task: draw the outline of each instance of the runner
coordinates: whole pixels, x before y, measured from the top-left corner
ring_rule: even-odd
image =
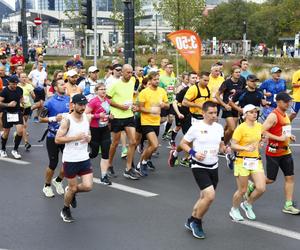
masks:
[[[266,119],[263,125],[263,129],[268,139],[268,144],[266,148],[266,155],[267,185],[275,182],[278,172],[279,168],[281,169],[285,177],[285,182],[284,186],[285,198],[286,200],[282,212],[290,214],[299,214],[300,210],[295,207],[293,201],[294,187],[295,183],[294,176],[294,164],[291,150],[289,145],[290,141],[295,141],[295,136],[291,134],[291,127],[289,118],[286,113],[289,107],[289,105],[292,99],[286,92],[281,92],[276,95],[276,100],[277,106]]]
[[[101,177],[100,179],[102,184],[108,185],[112,184],[108,177],[109,159],[109,151],[111,143],[111,139],[110,130],[108,126],[110,113],[110,100],[106,96],[106,88],[104,83],[100,83],[95,86],[95,92],[96,96],[90,100],[85,111],[85,113],[92,115],[90,126],[91,133],[92,139],[91,137],[90,148],[91,150],[89,155],[91,159],[97,157],[99,153],[99,147],[101,147],[101,158],[100,163]]]
[[[146,76],[147,76],[147,75],[149,72],[149,70],[156,69],[157,69],[157,67],[155,59],[152,57],[150,57],[147,62],[148,62],[148,65],[144,67],[144,70],[143,75]]]
[[[187,221],[185,225],[186,228],[192,231],[194,237],[202,239],[206,237],[205,236],[202,226],[202,219],[215,198],[215,192],[218,182],[218,154],[219,150],[223,152],[231,150],[225,147],[224,143],[222,140],[224,134],[223,127],[219,124],[215,122],[217,118],[217,105],[211,101],[207,101],[202,105],[203,115],[203,120],[193,124],[181,141],[180,145],[184,151],[189,153],[192,157],[191,166],[194,177],[201,191],[198,199],[194,206],[192,216]],[[193,146],[191,148],[191,142]]]
[[[98,68],[94,66],[90,66],[88,69],[88,74],[89,74],[88,78],[80,82],[79,86],[84,96],[86,96],[87,100],[91,100],[95,95],[95,87],[97,84],[99,70]]]
[[[300,70],[294,72],[292,79],[293,97],[293,103],[290,116],[290,121],[292,122],[295,118],[297,115],[300,109]]]
[[[114,170],[112,164],[113,160],[121,135],[121,131],[125,131],[127,136],[129,145],[128,150],[126,168],[123,175],[127,178],[135,180],[139,178],[132,167],[133,159],[135,148],[136,143],[135,138],[135,125],[133,112],[136,112],[136,107],[133,103],[134,88],[135,82],[135,78],[132,78],[133,70],[131,65],[125,64],[122,69],[122,75],[121,79],[114,83],[107,91],[107,95],[111,100],[111,112],[114,117],[111,122],[112,142],[110,149],[109,156],[109,171],[114,175]]]
[[[19,80],[17,76],[11,76],[9,79],[9,83],[8,87],[4,88],[0,95],[0,106],[3,112],[2,117],[3,132],[1,136],[1,145],[2,147],[0,153],[0,157],[7,157],[6,146],[10,131],[10,130],[15,124],[17,133],[14,139],[14,147],[11,153],[16,160],[22,158],[18,151],[18,148],[23,136],[23,115],[21,109],[20,104],[24,102],[23,99],[23,92],[22,88],[18,87]]]
[[[253,74],[252,73],[252,72],[248,70],[249,64],[248,60],[244,58],[245,59],[240,60],[241,74],[242,78],[243,76],[246,81],[248,77],[248,76]]]
[[[255,220],[256,216],[252,209],[253,203],[265,192],[265,178],[262,160],[259,152],[262,136],[262,124],[257,122],[258,112],[257,107],[251,104],[247,104],[243,109],[244,122],[235,129],[231,142],[231,149],[237,152],[236,159],[234,163],[234,176],[236,177],[237,189],[233,196],[233,205],[229,213],[232,220],[239,221],[244,219],[239,210],[239,205],[243,209],[248,219]],[[251,193],[244,202],[241,203],[243,197],[247,192],[248,181],[250,176],[251,176],[254,182],[255,189]]]
[[[73,222],[74,220],[71,213],[70,204],[73,208],[77,207],[76,193],[83,192],[88,192],[92,190],[93,182],[93,172],[89,157],[88,148],[88,144],[91,139],[89,127],[90,122],[87,116],[84,112],[87,104],[87,99],[81,94],[77,94],[72,97],[72,102],[74,106],[74,111],[66,116],[63,120],[55,138],[55,143],[60,144],[65,144],[62,160],[64,171],[64,175],[68,182],[64,198],[64,206],[60,214],[60,215],[64,222]],[[78,185],[77,176],[81,177],[82,182]]]
[[[63,79],[60,79],[53,83],[55,94],[46,101],[42,111],[40,115],[40,123],[48,123],[47,136],[46,144],[49,161],[48,167],[46,168],[45,175],[45,183],[43,188],[43,192],[46,197],[54,197],[54,193],[51,186],[51,180],[53,185],[56,189],[56,192],[60,195],[64,194],[64,190],[62,184],[62,180],[64,176],[63,172],[63,168],[60,169],[60,173],[57,177],[53,179],[54,173],[59,161],[59,152],[63,153],[64,145],[62,144],[55,144],[55,136],[59,127],[61,122],[64,115],[69,112],[69,106],[70,100],[69,96],[65,96],[66,85]]]
[[[141,128],[143,136],[147,138],[148,142],[147,146],[142,153],[140,161],[136,168],[138,172],[141,176],[148,176],[148,165],[151,165],[151,169],[155,168],[150,160],[153,153],[157,150],[159,142],[158,143],[158,138],[160,126],[160,119],[161,109],[168,109],[169,107],[166,91],[158,86],[160,77],[158,72],[149,72],[148,76],[149,86],[140,92],[139,97],[139,110],[141,114]]]

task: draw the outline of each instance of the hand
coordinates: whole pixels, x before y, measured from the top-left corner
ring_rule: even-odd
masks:
[[[6,107],[16,107],[17,103],[16,101],[12,101],[6,105],[8,106]]]
[[[128,105],[120,105],[120,109],[125,111],[129,109],[131,107]]]
[[[252,152],[256,150],[256,146],[253,144],[249,145],[248,145],[244,147],[244,150],[248,152]]]
[[[133,105],[132,107],[132,111],[135,112],[136,112],[140,109],[139,108],[137,105]]]
[[[56,121],[59,122],[63,119],[63,115],[61,114],[57,114],[56,117]]]
[[[204,160],[205,156],[206,155],[200,152],[197,152],[195,156],[195,158],[199,161],[200,161]]]
[[[271,97],[272,95],[273,94],[269,92],[265,92],[264,96],[265,95],[267,97]]]
[[[232,152],[231,148],[229,146],[225,146],[223,151],[224,151],[225,154],[231,154]]]
[[[287,140],[289,138],[285,135],[282,135],[276,140],[279,141],[283,142]]]
[[[226,111],[231,111],[231,109],[232,109],[230,105],[227,104],[223,107],[225,107]]]
[[[296,141],[296,136],[295,135],[291,135],[290,138],[291,141],[294,142]]]
[[[84,142],[87,136],[87,134],[83,133],[79,133],[76,137],[75,141],[77,141]]]
[[[184,119],[185,116],[183,114],[179,113],[178,115],[179,119]]]

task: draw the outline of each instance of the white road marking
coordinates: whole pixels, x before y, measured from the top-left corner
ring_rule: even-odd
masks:
[[[27,165],[31,163],[29,162],[16,159],[6,158],[0,158],[0,161],[5,161],[11,163],[13,163],[21,165]]]
[[[290,146],[295,147],[299,147],[300,145],[300,144],[290,144]]]
[[[297,131],[299,131],[300,129],[300,128],[293,128],[292,126],[292,130]]]
[[[145,197],[152,197],[160,195],[155,193],[154,193],[139,189],[135,188],[120,184],[116,183],[111,183],[113,184],[108,186],[108,187],[116,189],[127,192],[139,195]],[[99,178],[93,178],[94,183],[99,184],[101,183]]]
[[[298,240],[300,240],[300,233],[282,228],[266,224],[261,222],[255,221],[243,220],[245,221],[239,221],[235,223],[237,223],[249,226],[266,231],[276,234],[291,238]]]
[[[42,144],[38,144],[34,145],[31,145],[31,147],[44,147],[44,145]],[[9,148],[13,148],[15,146],[13,145],[9,145],[5,147]],[[19,147],[24,147],[24,145],[20,145]],[[0,250],[1,250],[1,249],[0,248]]]

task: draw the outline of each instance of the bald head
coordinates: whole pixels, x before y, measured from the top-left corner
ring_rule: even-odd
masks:
[[[124,81],[127,82],[131,79],[133,72],[133,67],[129,64],[124,64],[122,68],[122,76]]]

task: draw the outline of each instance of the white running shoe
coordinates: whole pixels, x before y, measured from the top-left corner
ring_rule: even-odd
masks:
[[[43,193],[44,193],[46,197],[50,198],[55,196],[51,186],[44,186],[43,189]]]
[[[2,158],[6,158],[7,156],[7,155],[6,151],[2,150],[0,150],[0,157]]]
[[[21,159],[21,155],[19,154],[17,150],[12,150],[11,153],[15,159]]]
[[[64,189],[62,183],[63,182],[57,182],[55,178],[52,180],[52,183],[54,186],[56,190],[56,191],[59,195],[63,195],[64,193]]]

